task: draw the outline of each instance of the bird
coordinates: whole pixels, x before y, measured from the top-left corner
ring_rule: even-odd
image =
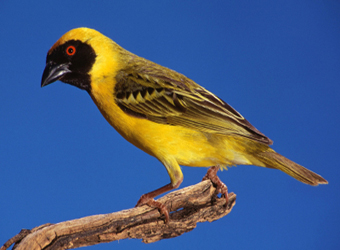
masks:
[[[41,88],[58,80],[76,87],[87,92],[103,116],[116,131],[128,141],[148,154],[158,159],[165,167],[170,178],[170,183],[151,192],[142,195],[136,206],[141,206],[145,204],[158,208],[168,222],[169,214],[164,205],[153,199],[166,192],[179,187],[183,180],[183,174],[180,166],[209,167],[206,176],[202,179],[210,179],[228,202],[228,189],[216,174],[218,170],[237,165],[252,165],[280,170],[301,182],[314,186],[329,183],[323,177],[277,153],[269,146],[274,142],[253,126],[238,112],[228,104],[214,94],[182,74],[131,53],[120,46],[108,37],[93,29],[83,27],[73,29],[65,33],[48,51],[46,59],[46,65],[42,75]]]

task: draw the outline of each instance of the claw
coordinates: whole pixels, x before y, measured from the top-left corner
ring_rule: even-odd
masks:
[[[156,190],[146,194],[143,194],[138,201],[135,207],[141,206],[145,204],[158,209],[160,213],[160,214],[165,216],[165,223],[167,224],[169,221],[169,212],[165,205],[153,199],[155,197],[174,188],[171,184],[169,184]]]
[[[209,168],[206,174],[203,178],[202,181],[206,180],[210,180],[214,185],[216,188],[216,196],[219,192],[220,193],[224,196],[226,200],[226,205],[224,206],[228,206],[229,199],[228,194],[228,189],[226,185],[221,181],[217,175],[217,172],[219,168],[218,166],[214,166]]]
[[[143,201],[143,195],[137,203],[136,207],[141,206],[145,204],[150,206],[151,207],[157,208],[159,210],[160,214],[165,216],[165,223],[166,225],[169,221],[169,212],[166,206],[160,202],[155,200],[152,198],[145,201]]]

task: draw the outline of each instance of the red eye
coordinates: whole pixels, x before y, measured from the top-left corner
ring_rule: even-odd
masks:
[[[68,46],[66,50],[66,53],[70,56],[74,55],[76,51],[76,48],[75,47],[71,45],[72,46]]]

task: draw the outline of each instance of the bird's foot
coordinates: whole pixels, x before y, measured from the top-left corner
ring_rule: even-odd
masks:
[[[217,195],[220,193],[225,197],[226,201],[225,207],[226,206],[227,208],[229,200],[228,193],[228,189],[226,185],[221,181],[217,175],[217,172],[219,168],[218,166],[214,166],[209,168],[206,174],[203,178],[202,181],[206,180],[210,180],[214,185],[216,188],[215,194]]]
[[[167,224],[169,221],[169,212],[166,206],[160,202],[153,199],[155,197],[163,193],[171,190],[174,188],[171,183],[170,183],[154,191],[142,195],[136,205],[136,207],[141,206],[145,204],[150,206],[151,207],[156,208],[159,210],[160,214],[165,216],[165,223]]]
[[[152,198],[147,197],[147,194],[143,194],[137,203],[135,207],[137,207],[141,206],[145,204],[151,207],[156,208],[158,209],[160,214],[165,216],[165,223],[166,225],[169,221],[169,212],[166,206],[160,202],[155,200]]]

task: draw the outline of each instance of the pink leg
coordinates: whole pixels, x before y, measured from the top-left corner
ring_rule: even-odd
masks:
[[[159,212],[165,216],[165,223],[168,223],[169,221],[169,212],[164,204],[154,200],[155,197],[173,189],[177,188],[180,184],[182,182],[183,178],[174,186],[170,183],[160,188],[148,193],[142,195],[136,205],[136,207],[146,204],[152,207],[158,208]]]
[[[217,172],[219,168],[219,166],[214,166],[209,168],[206,174],[203,178],[202,181],[207,180],[211,180],[211,181],[216,187],[216,194],[220,193],[225,196],[226,202],[226,207],[228,204],[228,200],[229,202],[228,195],[228,189],[226,185],[221,181],[217,175]]]

